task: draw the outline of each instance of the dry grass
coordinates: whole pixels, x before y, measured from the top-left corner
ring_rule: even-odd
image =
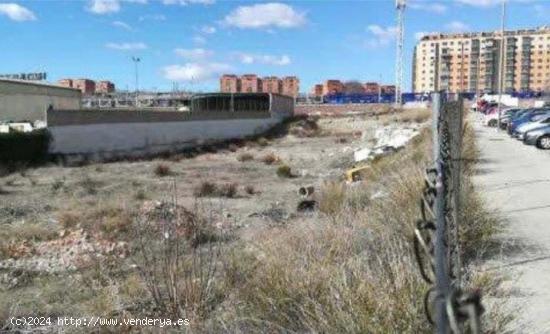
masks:
[[[333,182],[326,182],[321,188],[319,200],[319,211],[323,213],[328,215],[333,216],[339,213],[343,208],[345,202],[346,196],[346,185],[342,182]]]
[[[237,160],[241,162],[245,162],[254,160],[254,156],[252,154],[248,153],[242,153],[237,156]]]

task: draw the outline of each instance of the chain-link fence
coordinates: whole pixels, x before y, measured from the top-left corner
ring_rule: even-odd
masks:
[[[429,322],[435,325],[436,333],[481,333],[480,318],[482,310],[479,292],[466,292],[462,290],[462,265],[460,243],[460,221],[459,217],[460,205],[461,158],[463,131],[463,98],[435,93],[432,97],[433,123],[433,150],[434,166],[427,169],[425,177],[425,184],[420,203],[421,219],[417,221],[414,238],[414,248],[421,275],[430,286],[424,299],[425,309]]]

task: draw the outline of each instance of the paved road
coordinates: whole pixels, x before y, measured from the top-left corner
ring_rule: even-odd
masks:
[[[514,291],[510,301],[511,305],[518,307],[521,313],[510,329],[515,333],[550,333],[550,151],[542,151],[509,137],[503,132],[497,133],[495,129],[485,128],[480,125],[476,125],[478,145],[481,151],[481,158],[474,180],[490,206],[499,211],[507,220],[507,230],[504,237],[510,244],[502,250],[502,256],[496,263],[500,271],[512,278],[510,282]]]

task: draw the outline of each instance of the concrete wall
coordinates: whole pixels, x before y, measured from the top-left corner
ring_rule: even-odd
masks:
[[[57,109],[79,109],[81,105],[81,93],[77,90],[50,85],[30,82],[7,80],[0,79],[0,121],[32,121],[40,120],[45,121],[45,112],[50,104]]]
[[[52,110],[48,112],[48,129],[52,136],[52,140],[49,151],[53,154],[87,156],[95,160],[109,159],[117,157],[142,156],[163,152],[174,151],[208,143],[260,134],[281,122],[285,118],[281,114],[262,112],[205,112],[201,113],[97,110],[65,111]]]

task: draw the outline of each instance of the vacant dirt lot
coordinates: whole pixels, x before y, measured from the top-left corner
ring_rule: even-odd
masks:
[[[408,111],[379,117],[358,116],[320,119],[316,122],[304,121],[290,124],[288,134],[273,138],[237,143],[217,152],[203,152],[194,157],[172,156],[161,159],[88,165],[79,167],[47,166],[25,170],[0,177],[0,300],[10,300],[0,308],[0,319],[7,319],[10,315],[37,312],[58,314],[72,310],[80,315],[139,310],[138,314],[154,314],[154,307],[139,305],[149,298],[135,271],[136,236],[134,222],[145,215],[163,227],[170,214],[185,215],[189,221],[197,221],[193,215],[199,213],[214,223],[216,238],[228,241],[256,241],[262,232],[291,225],[295,222],[311,221],[317,213],[297,211],[300,196],[296,193],[300,186],[314,186],[317,191],[328,181],[342,180],[344,171],[353,165],[353,150],[372,146],[375,130],[383,126],[416,128],[430,116],[427,111]],[[168,210],[160,215],[151,214],[162,210],[164,203],[172,203],[187,209]],[[367,198],[381,195],[374,186],[361,195]],[[133,302],[111,298],[112,293],[131,297]],[[192,314],[198,317],[208,311],[196,306]],[[212,239],[208,236],[201,236],[198,244]],[[338,197],[341,186],[336,185],[333,190]],[[67,296],[63,293],[68,287],[74,288]],[[32,299],[38,292],[43,297]],[[273,240],[283,237],[276,233]],[[226,277],[230,269],[224,268]],[[212,299],[207,304],[217,304]],[[114,263],[104,261],[113,258]]]

